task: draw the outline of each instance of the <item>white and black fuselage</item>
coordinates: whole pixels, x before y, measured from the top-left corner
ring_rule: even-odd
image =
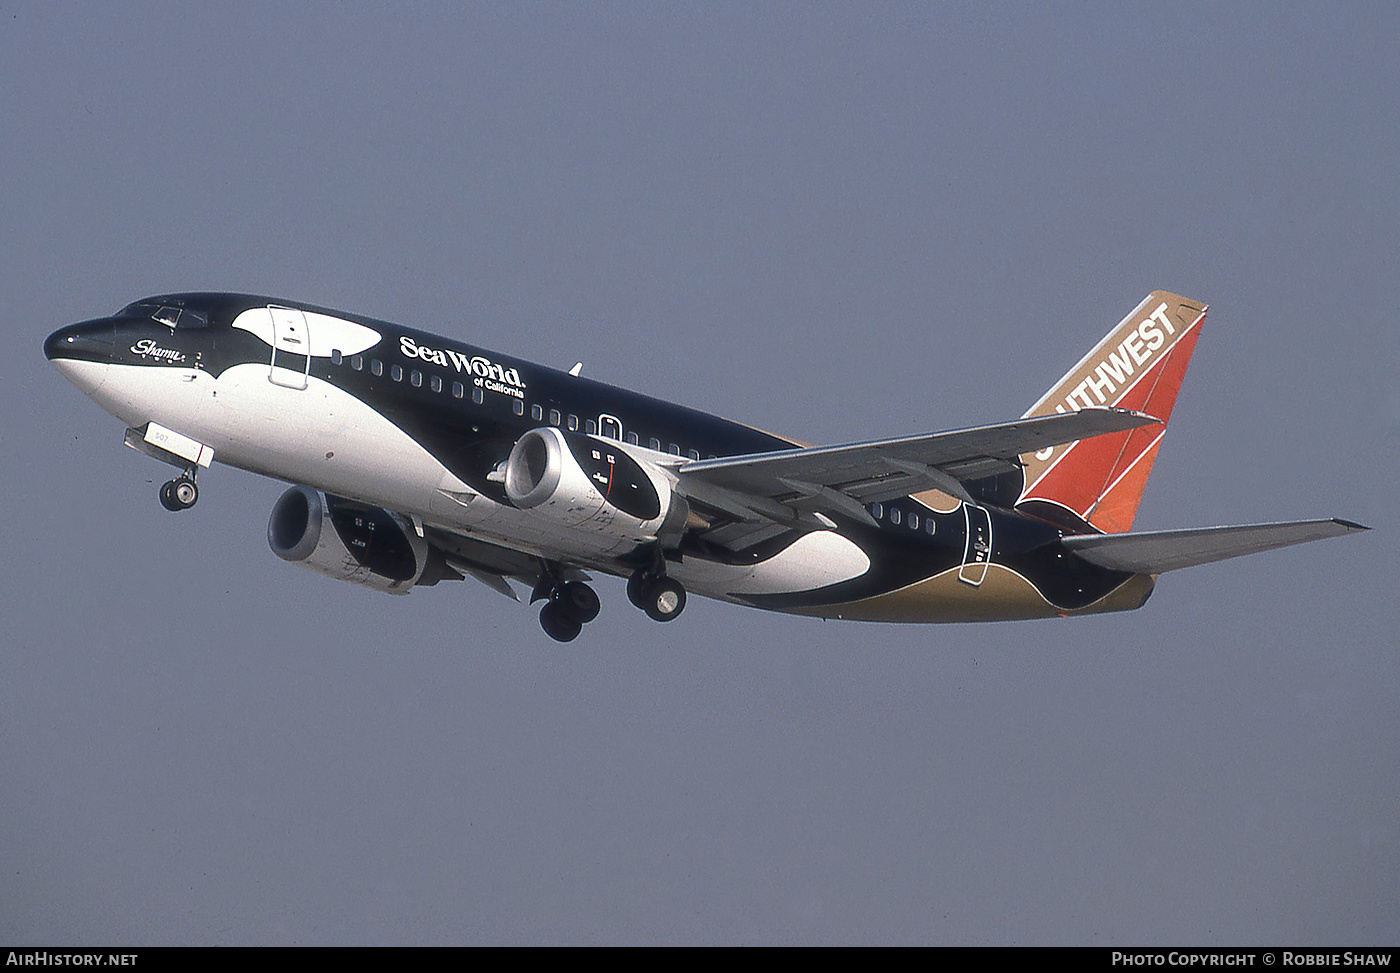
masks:
[[[581,599],[585,605],[557,609],[566,638],[597,611],[596,598],[579,583],[584,569],[628,577],[631,599],[662,621],[679,613],[686,591],[756,607],[830,617],[926,621],[1029,617],[1135,607],[1147,597],[1151,578],[1076,558],[1060,541],[1076,529],[1011,510],[1022,484],[1005,474],[947,482],[958,497],[928,494],[845,491],[767,473],[768,494],[742,488],[766,456],[797,455],[800,444],[716,416],[399,325],[299,303],[237,294],[195,293],[149,297],[112,316],[66,327],[47,339],[46,354],[85,394],[128,425],[127,443],[186,470],[161,496],[171,510],[194,503],[196,471],[214,460],[296,484],[275,509],[268,536],[278,554],[335,576],[393,592],[469,573],[506,592],[506,579],[523,580],[544,597]],[[749,457],[756,466],[725,466],[731,457]]]

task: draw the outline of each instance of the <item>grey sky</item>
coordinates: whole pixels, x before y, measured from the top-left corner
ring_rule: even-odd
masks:
[[[0,674],[0,941],[16,943],[1395,943],[1400,937],[1395,488],[1400,428],[1394,289],[1400,268],[1400,12],[1393,4],[949,5],[73,5],[0,2],[0,276],[11,347],[0,360],[5,635]],[[936,627],[820,623],[695,600],[675,624],[654,625],[605,580],[603,613],[576,644],[549,643],[531,613],[470,582],[391,598],[294,569],[267,551],[263,526],[282,485],[216,466],[194,512],[171,517],[155,499],[165,469],[121,446],[122,429],[46,365],[39,345],[51,330],[162,290],[247,289],[375,315],[585,373],[816,442],[848,441],[1014,418],[1154,286],[1206,300],[1212,308],[1136,526],[1155,528],[1335,515],[1370,523],[1373,533],[1167,576],[1141,612],[1065,622]]]

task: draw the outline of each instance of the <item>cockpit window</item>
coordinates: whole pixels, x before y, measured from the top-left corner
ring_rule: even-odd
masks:
[[[132,318],[149,317],[159,310],[159,305],[148,303],[150,302],[135,302],[124,307],[117,316],[123,318]]]
[[[173,327],[183,329],[209,327],[209,320],[207,315],[188,308],[162,306],[153,316],[156,320]]]
[[[118,316],[124,318],[149,318],[172,328],[203,328],[209,326],[209,317],[204,313],[173,305],[165,305],[146,301],[131,304],[122,309]]]

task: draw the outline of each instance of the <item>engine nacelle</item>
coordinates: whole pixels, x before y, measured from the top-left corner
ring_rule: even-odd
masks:
[[[515,444],[505,466],[505,492],[515,507],[531,510],[563,526],[595,533],[619,543],[645,543],[680,531],[689,513],[688,503],[674,490],[675,479],[660,467],[630,455],[620,442],[599,437],[567,433],[550,425],[528,431]]]
[[[337,579],[396,594],[405,594],[416,584],[433,584],[442,577],[439,570],[429,570],[433,552],[422,537],[399,515],[385,509],[364,505],[299,485],[284,492],[272,510],[268,526],[268,541],[273,552],[283,559]]]

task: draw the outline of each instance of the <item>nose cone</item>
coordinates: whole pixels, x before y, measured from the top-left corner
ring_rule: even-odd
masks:
[[[71,381],[87,394],[91,395],[100,387],[112,362],[115,342],[115,323],[108,318],[76,324],[60,329],[49,336],[44,345],[45,356]]]

